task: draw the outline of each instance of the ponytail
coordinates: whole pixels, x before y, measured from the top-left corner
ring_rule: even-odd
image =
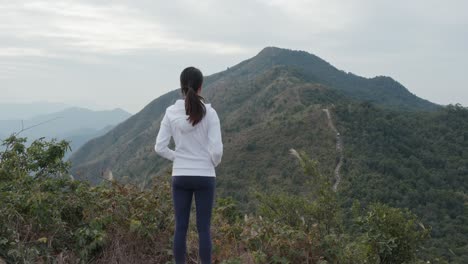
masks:
[[[196,93],[201,86],[203,81],[203,76],[200,70],[196,68],[192,67],[188,67],[182,71],[180,78],[182,92],[185,96],[185,107],[186,113],[189,117],[186,119],[194,126],[202,120],[206,113],[206,109],[204,104],[202,100],[205,100]]]

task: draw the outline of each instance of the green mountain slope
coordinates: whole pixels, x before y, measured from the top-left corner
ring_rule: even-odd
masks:
[[[353,198],[365,203],[378,201],[397,207],[408,207],[421,218],[423,223],[432,227],[432,239],[426,251],[437,256],[443,255],[456,263],[466,263],[468,259],[468,196],[466,195],[468,188],[467,178],[468,174],[468,108],[451,105],[438,112],[412,112],[384,110],[370,104],[361,104],[357,105],[339,105],[336,109],[338,129],[344,134],[345,148],[344,179],[340,193],[347,207],[351,205]]]
[[[331,144],[333,140],[332,132],[324,124],[324,117],[317,104],[329,104],[344,100],[358,99],[376,101],[388,106],[412,109],[436,109],[437,105],[416,97],[399,84],[386,77],[367,79],[340,71],[321,59],[305,52],[270,47],[262,50],[258,55],[224,71],[207,77],[204,85],[204,95],[216,108],[223,122],[224,136],[227,144],[225,161],[218,170],[225,172],[238,167],[229,157],[231,146],[239,152],[249,144],[249,149],[256,157],[263,155],[262,149],[253,150],[258,140],[249,136],[284,127],[284,120],[297,125],[296,129],[288,129],[277,135],[282,155],[287,155],[287,149],[300,146],[300,142],[313,147],[312,141],[305,140],[306,136]],[[173,103],[180,95],[177,90],[160,97],[152,102],[140,112],[105,135],[89,142],[72,157],[74,172],[80,177],[96,182],[103,171],[110,169],[120,177],[126,176],[141,182],[141,177],[149,177],[168,165],[153,154],[153,145],[161,117],[166,107]],[[271,177],[276,177],[286,170],[284,166],[274,166],[268,171],[259,169],[258,174],[263,175],[274,173]],[[238,171],[233,179],[238,179],[241,175],[246,174],[252,177],[248,166],[240,166],[247,171]],[[306,126],[327,131],[320,136]],[[308,131],[303,136],[291,133],[301,131]],[[279,165],[277,161],[271,160],[275,165]],[[291,136],[285,138],[283,134]],[[305,124],[300,125],[293,122]]]
[[[323,156],[323,169],[330,169],[334,164],[333,142],[334,136],[326,125],[327,121],[320,104],[328,104],[332,102],[349,100],[341,93],[320,84],[304,81],[303,76],[290,68],[281,65],[267,70],[253,78],[239,78],[221,77],[208,79],[205,95],[218,111],[223,125],[223,140],[225,144],[225,154],[218,170],[218,175],[224,175],[219,182],[220,186],[231,186],[225,190],[240,199],[246,199],[245,193],[237,192],[253,184],[260,186],[289,186],[293,189],[301,179],[295,179],[296,184],[289,178],[290,184],[284,182],[284,178],[291,170],[298,171],[297,167],[292,163],[288,153],[290,148],[308,148],[308,152],[316,156]],[[99,177],[106,169],[111,169],[114,175],[121,178],[126,176],[141,183],[170,168],[170,163],[156,156],[153,149],[155,139],[164,110],[178,98],[178,91],[174,91],[157,99],[139,113],[106,134],[85,144],[71,159],[74,164],[73,174],[77,177],[86,178],[94,182],[99,181]]]
[[[267,47],[256,56],[239,64],[222,74],[228,74],[234,76],[250,76],[276,65],[283,65],[292,67],[298,70],[311,81],[318,82],[331,87],[341,90],[351,97],[360,100],[364,100],[374,102],[385,106],[416,110],[434,110],[440,108],[440,106],[416,96],[410,92],[402,85],[389,77],[383,76],[379,76],[372,78],[367,78],[361,77],[349,72],[347,73],[336,68],[322,59],[312,54],[302,51],[295,51],[273,47]]]

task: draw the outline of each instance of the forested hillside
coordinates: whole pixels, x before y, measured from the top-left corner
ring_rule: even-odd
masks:
[[[326,125],[326,117],[321,108],[360,99],[384,103],[388,107],[419,109],[438,109],[437,105],[419,98],[390,78],[381,81],[361,77],[338,70],[325,61],[309,53],[269,47],[261,51],[258,55],[224,71],[207,77],[204,86],[204,95],[217,110],[222,120],[226,154],[218,170],[224,175],[219,186],[231,186],[226,191],[240,199],[248,199],[242,191],[247,186],[257,185],[272,188],[276,186],[297,188],[300,178],[284,180],[284,175],[295,169],[283,158],[291,147],[302,147],[309,153],[320,160],[324,170],[332,170],[334,161],[334,134]],[[119,178],[126,178],[141,183],[167,169],[170,164],[156,156],[153,150],[154,142],[164,110],[180,96],[180,91],[176,90],[156,99],[140,112],[105,135],[86,144],[72,158],[74,176],[98,182],[102,173],[109,169]]]
[[[323,106],[332,102],[349,100],[339,92],[317,83],[306,82],[301,74],[286,66],[278,66],[270,69],[252,79],[217,79],[222,86],[207,88],[206,95],[217,109],[223,125],[223,138],[225,145],[225,154],[218,172],[221,176],[219,183],[220,191],[233,196],[237,199],[247,201],[247,192],[240,191],[250,187],[273,188],[277,186],[288,187],[294,191],[303,179],[298,170],[286,157],[290,148],[304,148],[322,161],[322,170],[332,172],[334,161],[334,135],[327,126],[327,120],[322,110]],[[121,179],[125,177],[134,182],[144,183],[154,175],[159,175],[170,168],[170,163],[156,156],[154,152],[154,143],[162,113],[168,105],[175,101],[178,90],[161,97],[142,111],[102,137],[91,141],[78,151],[71,159],[74,164],[73,173],[76,177],[86,177],[94,182],[100,180],[99,175],[109,167],[114,175]],[[295,179],[284,177],[292,172],[298,175]]]
[[[369,204],[376,201],[402,208],[409,208],[420,217],[425,224],[432,227],[432,240],[427,251],[436,255],[445,255],[448,259],[463,263],[468,261],[468,197],[466,193],[468,189],[468,109],[457,105],[450,105],[440,111],[430,113],[424,112],[383,110],[371,104],[364,103],[357,105],[338,105],[336,110],[339,129],[345,137],[345,162],[343,174],[345,178],[340,194],[348,207],[354,198]]]

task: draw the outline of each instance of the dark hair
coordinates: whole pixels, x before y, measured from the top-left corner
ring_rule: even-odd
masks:
[[[182,92],[185,97],[185,106],[186,114],[189,115],[188,119],[193,126],[194,126],[202,120],[206,113],[206,109],[203,102],[204,98],[198,95],[197,94],[197,90],[202,86],[203,80],[203,76],[200,70],[194,67],[186,67],[182,72],[180,76],[180,83]]]

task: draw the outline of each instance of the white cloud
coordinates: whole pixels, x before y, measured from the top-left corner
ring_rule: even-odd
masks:
[[[41,55],[63,53],[76,51],[84,53],[116,54],[139,50],[149,50],[154,49],[172,51],[180,51],[184,50],[223,53],[242,53],[247,50],[240,45],[210,41],[195,41],[171,34],[155,19],[143,18],[138,10],[124,5],[113,4],[105,6],[94,5],[87,3],[75,1],[23,1],[16,4],[8,4],[1,6],[3,14],[0,18],[1,30],[0,36],[13,38],[23,42],[19,45],[26,45],[32,41],[36,45],[43,46],[54,51],[49,53],[45,52]],[[10,56],[23,56],[22,52],[9,52]]]
[[[34,56],[46,56],[46,52],[40,49],[28,48],[5,47],[4,47],[0,47],[0,57],[14,57],[19,56],[23,57]]]
[[[357,9],[356,10],[357,5],[351,1],[344,1],[330,0],[326,1],[316,0],[258,0],[265,4],[279,9],[289,17],[291,17],[299,21],[307,24],[306,26],[311,30],[315,32],[327,32],[331,30],[341,30],[348,27],[355,22]]]

